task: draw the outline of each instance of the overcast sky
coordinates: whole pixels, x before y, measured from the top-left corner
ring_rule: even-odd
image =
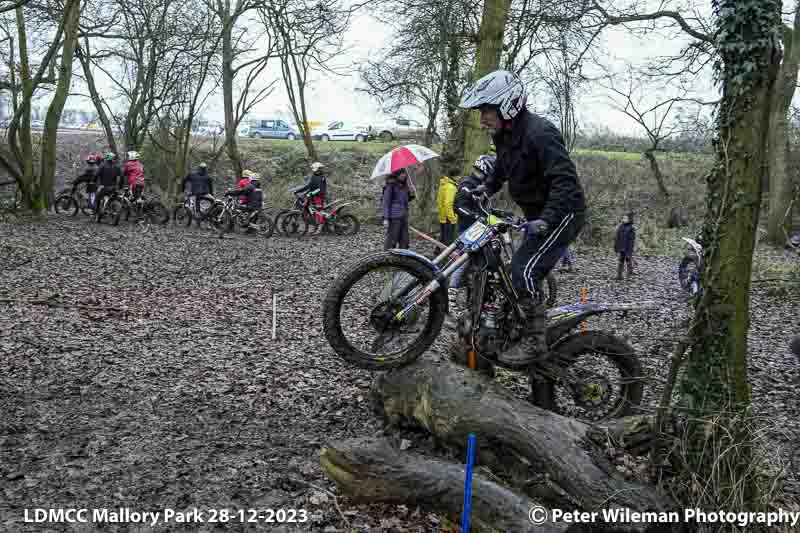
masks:
[[[355,89],[361,86],[358,73],[343,77],[326,74],[313,83],[307,97],[310,120],[326,123],[335,120],[354,121],[364,123],[374,123],[388,116],[383,114],[377,101]],[[610,29],[605,32],[602,43],[609,56],[609,63],[614,71],[624,72],[625,61],[640,65],[649,58],[677,51],[682,44],[682,40],[651,36],[645,39],[632,36],[623,30]],[[374,57],[390,37],[389,29],[365,13],[356,18],[346,36],[348,52],[340,59],[341,63],[357,65],[370,56]],[[633,121],[620,112],[613,110],[609,104],[606,91],[594,86],[589,93],[582,95],[577,112],[582,125],[606,125],[621,133],[643,133]],[[277,112],[288,110],[288,100],[279,80],[273,93],[255,108],[252,114],[261,117],[275,116]],[[209,99],[204,112],[208,119],[222,120],[222,98],[220,94]],[[88,99],[72,96],[67,106],[91,109],[92,105]],[[668,92],[669,88],[649,88],[645,96],[652,103],[662,94]],[[398,114],[425,122],[424,115],[414,108],[409,108]],[[711,99],[714,95],[707,79],[699,88],[700,95]],[[281,78],[279,68],[276,62],[262,81]],[[102,76],[98,71],[98,85],[108,91],[111,87],[107,80],[103,81]],[[614,82],[624,84],[624,77],[620,74]]]

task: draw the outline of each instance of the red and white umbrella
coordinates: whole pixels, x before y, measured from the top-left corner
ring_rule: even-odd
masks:
[[[396,148],[386,154],[379,160],[374,169],[370,179],[374,179],[387,176],[399,170],[406,168],[415,166],[427,160],[440,156],[428,148],[420,145],[412,144]]]

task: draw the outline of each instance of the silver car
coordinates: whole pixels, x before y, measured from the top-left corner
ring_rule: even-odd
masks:
[[[416,120],[401,118],[393,118],[375,128],[375,134],[382,142],[390,142],[394,140],[420,140],[425,136],[426,127]]]

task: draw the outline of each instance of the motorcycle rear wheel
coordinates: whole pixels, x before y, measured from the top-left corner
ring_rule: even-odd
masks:
[[[586,331],[571,335],[558,342],[550,359],[561,365],[568,372],[571,367],[581,360],[593,355],[601,356],[605,362],[609,363],[620,373],[621,383],[617,384],[617,397],[605,414],[586,414],[570,412],[559,397],[559,392],[566,396],[574,396],[576,392],[568,389],[567,384],[558,384],[542,377],[534,372],[529,372],[529,384],[531,388],[531,402],[540,407],[567,416],[593,422],[637,414],[643,393],[643,371],[632,347],[617,337],[601,331]],[[598,383],[592,383],[592,379],[586,380],[582,394],[603,394],[608,391],[603,389],[605,376],[599,376]],[[581,399],[588,403],[593,399]]]

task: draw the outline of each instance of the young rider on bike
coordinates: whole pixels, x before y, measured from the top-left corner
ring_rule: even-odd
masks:
[[[136,200],[140,199],[143,192],[145,179],[143,166],[139,160],[139,154],[135,151],[130,151],[128,154],[128,158],[123,167],[123,174],[132,193],[133,199]]]
[[[296,195],[306,194],[311,204],[320,211],[324,205],[325,199],[327,192],[327,178],[324,172],[324,165],[319,162],[315,162],[311,165],[312,175],[306,178],[306,183],[301,187],[295,191]],[[315,219],[318,224],[324,224],[324,217],[319,213],[315,213]]]
[[[97,189],[97,177],[102,159],[101,153],[92,153],[87,156],[86,161],[87,165],[82,174],[77,177],[72,186],[71,194],[74,198],[78,188],[81,184],[85,184],[87,193],[89,194],[89,202],[90,206],[94,207],[94,199]]]
[[[104,197],[113,194],[116,190],[122,186],[122,173],[119,167],[114,163],[115,154],[111,153],[107,153],[98,171],[97,178],[99,187],[96,198],[97,213],[97,222],[101,220],[103,214],[101,209]]]
[[[244,211],[249,213],[248,222],[249,229],[253,230],[258,229],[257,223],[259,212],[263,206],[263,192],[260,184],[259,177],[256,173],[251,173],[251,177],[248,184],[242,188],[226,192],[224,196],[238,196],[246,198],[246,203],[240,208]]]
[[[238,181],[237,186],[238,189],[242,189],[246,187],[251,181],[253,179],[254,173],[249,170],[245,169],[242,173],[241,179]],[[248,200],[244,195],[239,198],[239,203],[242,205],[246,205]]]
[[[528,111],[525,105],[527,96],[524,84],[514,73],[497,70],[480,79],[468,89],[460,104],[462,108],[479,109],[481,127],[491,130],[497,153],[497,163],[494,175],[479,191],[494,195],[508,181],[510,196],[522,209],[528,222],[525,226],[526,238],[512,259],[512,280],[520,298],[520,304],[526,316],[522,340],[510,350],[499,355],[500,362],[513,367],[524,366],[547,354],[545,335],[545,311],[541,282],[560,258],[565,248],[576,238],[584,223],[585,197],[574,164],[567,151],[561,134],[551,122]]]

